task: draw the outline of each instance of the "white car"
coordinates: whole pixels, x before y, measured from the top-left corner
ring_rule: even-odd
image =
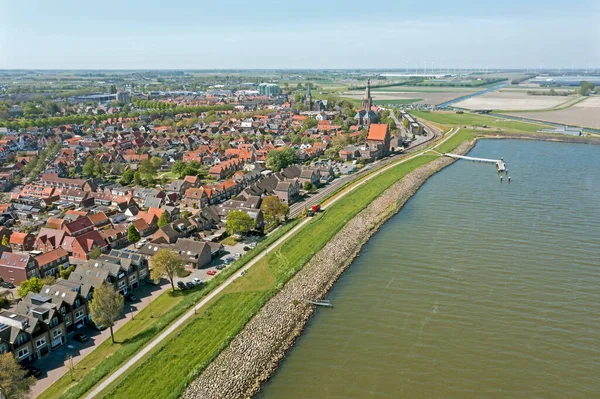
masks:
[[[193,280],[194,284],[198,285],[202,283],[202,280],[200,278],[196,277]]]

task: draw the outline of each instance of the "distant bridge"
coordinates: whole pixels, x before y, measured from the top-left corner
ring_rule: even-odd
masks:
[[[497,168],[499,172],[503,172],[506,170],[506,166],[503,160],[503,159],[498,160],[492,159],[477,158],[473,157],[458,155],[457,154],[445,153],[444,156],[451,157],[451,158],[468,160],[476,162],[492,163],[496,164]]]

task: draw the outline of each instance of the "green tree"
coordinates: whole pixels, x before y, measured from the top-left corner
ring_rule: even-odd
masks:
[[[152,267],[151,272],[151,279],[158,281],[162,276],[166,275],[171,282],[172,290],[175,291],[174,280],[175,276],[182,276],[185,271],[185,261],[177,252],[163,248],[157,251],[155,255],[151,257],[151,263]]]
[[[157,223],[158,227],[161,228],[169,224],[169,218],[167,213],[165,212],[163,212],[159,218],[158,222]]]
[[[121,180],[121,184],[127,185],[132,183],[131,182],[134,180],[134,171],[130,169],[127,169],[123,174]]]
[[[306,180],[303,185],[304,190],[308,191],[312,191],[314,189],[314,185],[311,182],[307,181]]]
[[[583,96],[589,96],[592,91],[594,90],[595,86],[595,84],[591,82],[587,81],[581,81],[580,84],[580,94]]]
[[[307,118],[303,121],[302,125],[302,129],[305,130],[310,129],[314,127],[318,126],[318,122],[316,119],[312,118]]]
[[[20,365],[16,360],[11,352],[0,354],[0,397],[10,399],[20,399],[28,397],[31,387],[35,382],[35,377],[26,377],[27,372]]]
[[[134,175],[134,182],[136,186],[141,186],[143,183],[140,172],[135,172]]]
[[[88,257],[91,259],[98,259],[101,255],[101,248],[99,247],[95,247],[89,252]]]
[[[184,163],[180,160],[179,160],[175,162],[172,168],[172,172],[181,178],[185,169],[186,169],[186,164]]]
[[[287,147],[283,147],[282,149],[274,150],[270,151],[267,156],[266,162],[266,166],[276,172],[289,166],[297,162],[297,157],[296,152],[293,148]]]
[[[139,232],[137,230],[133,224],[129,224],[131,225],[128,228],[127,237],[129,242],[131,243],[135,243],[140,240],[141,237]]]
[[[115,94],[117,93],[117,89],[115,85],[114,84],[110,86],[110,92],[111,94]]]
[[[124,308],[124,299],[122,295],[115,291],[112,285],[107,284],[103,284],[94,290],[92,299],[89,304],[90,313],[95,324],[99,326],[109,327],[110,329],[112,343],[115,343],[113,329],[114,323],[120,316]]]
[[[268,196],[262,201],[261,208],[269,225],[277,224],[281,219],[287,216],[289,209],[289,207],[285,204],[276,196]]]
[[[150,162],[155,171],[159,169],[161,165],[165,162],[164,161],[162,158],[158,157],[152,157],[150,160]]]
[[[67,280],[72,272],[75,270],[75,266],[72,265],[62,270],[60,270],[60,277],[63,279]]]
[[[255,220],[250,217],[246,212],[236,210],[228,213],[226,223],[226,229],[229,234],[245,234],[251,230],[255,227]]]
[[[87,158],[86,162],[83,167],[82,174],[86,177],[93,177],[96,172],[96,165],[94,160],[91,156]]]
[[[19,296],[24,297],[30,292],[39,293],[43,287],[44,281],[37,277],[33,277],[29,279],[22,282],[19,287],[17,292]]]

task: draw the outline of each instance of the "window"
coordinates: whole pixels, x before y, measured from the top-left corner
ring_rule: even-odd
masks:
[[[44,345],[46,344],[46,338],[44,337],[41,338],[36,341],[36,347],[39,348]]]
[[[65,323],[67,326],[71,324],[71,320],[70,316],[65,316]]]
[[[118,285],[120,287],[118,288],[122,288],[125,287],[126,283],[125,280],[121,280],[123,281],[120,281]]]
[[[16,346],[19,346],[27,342],[27,336],[25,334],[21,334],[17,337],[16,342]]]
[[[5,344],[1,345],[0,346],[0,354],[3,354],[7,352],[8,350],[8,346]]]
[[[80,310],[75,313],[75,320],[77,320],[84,316],[84,311],[82,310]]]
[[[66,313],[66,309],[63,305],[63,308],[62,306],[60,310],[61,314],[65,315],[64,314]]]
[[[51,321],[49,325],[50,328],[53,328],[58,325],[59,320],[58,317],[54,317]]]
[[[80,299],[76,299],[75,302],[75,306],[76,308],[80,306],[81,302]]]
[[[136,281],[136,277],[135,275],[131,275],[130,278],[130,283],[132,283]]]
[[[28,355],[29,355],[29,348],[26,347],[18,351],[18,358],[20,359]]]
[[[60,328],[55,330],[54,330],[52,334],[54,339],[55,338],[56,338],[62,335],[62,329]]]

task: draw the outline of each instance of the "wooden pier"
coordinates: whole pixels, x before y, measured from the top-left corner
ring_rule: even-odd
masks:
[[[474,162],[478,162],[491,163],[496,164],[498,172],[503,172],[506,170],[506,166],[503,160],[489,159],[471,157],[448,153],[447,153],[443,155],[446,156],[456,159],[460,159],[469,160]]]

